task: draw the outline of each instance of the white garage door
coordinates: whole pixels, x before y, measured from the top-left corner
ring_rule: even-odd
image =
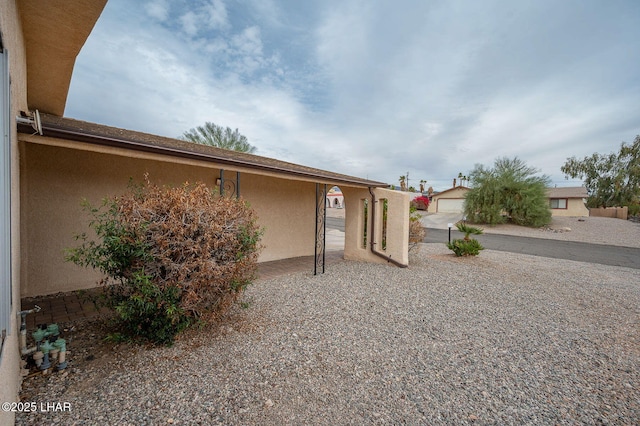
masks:
[[[463,209],[464,199],[462,198],[457,198],[453,199],[437,199],[437,212],[442,213],[462,213]]]

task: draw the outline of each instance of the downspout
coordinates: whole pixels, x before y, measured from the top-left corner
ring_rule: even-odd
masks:
[[[408,267],[408,265],[395,260],[388,256],[376,250],[375,245],[376,245],[375,238],[375,231],[376,213],[375,206],[377,201],[371,186],[369,188],[369,192],[371,195],[372,200],[371,213],[371,239],[370,237],[371,245],[371,252],[376,255],[399,267],[404,268]]]

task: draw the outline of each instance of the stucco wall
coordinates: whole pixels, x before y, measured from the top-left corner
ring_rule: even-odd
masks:
[[[106,196],[121,194],[126,190],[130,178],[141,182],[146,171],[154,183],[179,185],[186,181],[202,181],[214,187],[220,169],[142,159],[25,142],[21,145],[22,181],[21,191],[23,207],[22,218],[22,297],[40,295],[93,287],[100,276],[95,272],[64,262],[64,249],[78,245],[73,236],[87,230],[88,220],[80,205],[81,199],[86,198],[93,203],[98,203]],[[265,261],[313,254],[314,238],[315,187],[313,183],[280,179],[268,176],[261,176],[241,173],[241,194],[257,212],[260,226],[266,228],[263,239],[264,249],[259,261]]]
[[[260,225],[265,227],[265,233],[262,240],[264,247],[259,260],[261,262],[301,256],[313,255],[315,244],[315,183],[283,179],[259,175],[243,174],[241,178],[242,195],[257,212],[260,220]]]
[[[376,220],[374,225],[376,248],[377,250],[403,264],[408,264],[409,207],[409,195],[405,192],[376,188],[374,192],[377,201],[376,210]],[[371,229],[372,221],[371,196],[368,189],[350,188],[341,187],[347,207],[345,213],[345,242],[344,255],[345,259],[382,263],[387,263],[384,259],[372,253],[370,245],[372,236]],[[382,237],[382,212],[381,199],[388,199],[387,240],[387,247],[384,251],[381,245]],[[365,220],[367,225],[367,243],[364,245],[364,226]],[[363,202],[366,198],[368,202],[367,214],[365,218]]]
[[[569,198],[567,202],[567,209],[551,209],[552,216],[575,217],[585,217],[589,216],[589,209],[585,205],[581,199]]]
[[[12,293],[12,308],[10,330],[2,350],[0,361],[0,402],[18,401],[18,392],[20,381],[19,370],[20,360],[19,353],[17,313],[20,309],[20,253],[19,238],[20,234],[19,219],[20,212],[18,148],[15,121],[11,120],[10,124],[11,156],[11,225],[12,239],[11,243]],[[9,59],[11,83],[11,106],[10,117],[18,116],[20,110],[27,110],[26,79],[26,60],[24,44],[17,8],[14,0],[0,2],[0,30],[4,47],[9,52]],[[14,413],[0,411],[0,424],[14,424]]]

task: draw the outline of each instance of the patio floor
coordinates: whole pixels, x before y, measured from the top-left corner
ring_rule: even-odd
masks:
[[[109,312],[108,308],[97,309],[91,298],[100,292],[99,288],[70,292],[32,298],[25,298],[21,300],[21,308],[25,310],[32,309],[36,304],[43,309],[38,313],[27,315],[27,329],[32,330],[38,324],[64,323],[79,319],[92,318],[100,314]],[[257,282],[293,273],[304,272],[313,273],[314,261],[314,256],[305,256],[262,263],[258,264]],[[340,250],[326,252],[325,263],[326,268],[343,259],[344,252]]]

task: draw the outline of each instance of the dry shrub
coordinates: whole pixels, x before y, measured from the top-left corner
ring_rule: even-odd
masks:
[[[162,188],[148,183],[142,192],[128,194],[118,199],[122,220],[138,233],[139,237],[146,245],[153,261],[144,263],[145,273],[153,277],[155,283],[161,287],[178,284],[182,292],[181,307],[197,316],[219,313],[221,306],[227,306],[255,277],[258,253],[257,244],[259,236],[255,213],[242,201],[226,197],[214,196],[206,185],[199,183],[192,187],[187,183],[178,188]]]
[[[110,305],[115,309],[129,334],[137,334],[158,342],[171,343],[176,334],[195,320],[209,321],[219,318],[255,277],[261,232],[258,228],[255,213],[244,201],[217,195],[201,183],[173,188],[154,186],[145,176],[145,184],[131,188],[125,195],[105,201],[102,209],[88,208],[93,217],[91,224],[101,242],[88,241],[86,235],[80,236],[84,241],[81,247],[69,251],[68,260],[82,265],[97,268],[108,275]]]
[[[422,243],[426,235],[426,229],[422,225],[419,220],[411,220],[409,226],[409,252],[419,247],[419,244]]]
[[[426,229],[422,225],[420,220],[422,216],[417,212],[417,208],[414,204],[410,204],[409,231],[409,251],[416,250],[419,248],[419,244],[422,243],[426,235]]]

